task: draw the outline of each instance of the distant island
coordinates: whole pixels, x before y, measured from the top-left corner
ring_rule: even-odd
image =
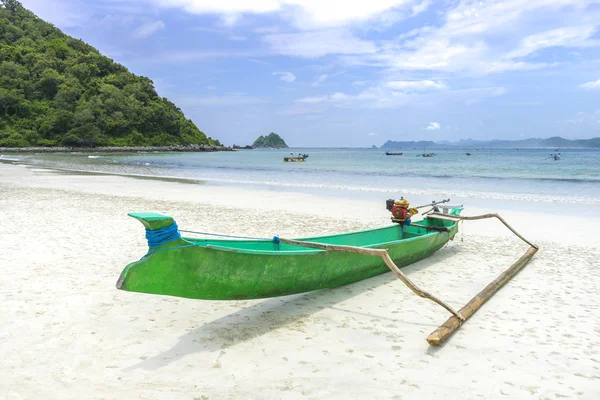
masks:
[[[600,137],[591,139],[573,140],[566,139],[559,137],[552,137],[545,139],[532,138],[521,140],[498,140],[482,141],[470,139],[462,139],[456,142],[444,141],[437,142],[431,141],[393,141],[389,140],[380,147],[383,149],[404,149],[408,148],[427,149],[475,148],[499,149],[508,148],[600,148]]]
[[[266,136],[260,136],[256,139],[252,145],[253,148],[288,148],[288,146],[282,138],[277,134],[272,132]]]
[[[170,101],[158,95],[150,79],[132,74],[123,66],[104,56],[97,50],[82,41],[66,35],[25,8],[16,0],[0,0],[0,147],[8,148],[41,147],[69,149],[73,148],[173,146],[190,151],[207,151],[221,148],[219,141],[209,138]]]

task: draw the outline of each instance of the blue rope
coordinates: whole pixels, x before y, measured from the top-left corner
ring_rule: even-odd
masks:
[[[214,236],[246,239],[263,240],[268,240],[270,239],[250,237],[227,235],[183,230],[179,230],[175,221],[173,224],[166,228],[155,230],[146,230],[146,240],[147,238],[149,248],[156,248],[162,246],[180,238],[181,237],[180,232],[209,235]],[[184,245],[170,248],[161,249],[150,251],[145,255],[142,258],[158,252],[166,251],[196,246],[199,245],[191,243],[193,244]],[[272,240],[275,245],[279,249],[280,240],[278,236],[274,236]]]
[[[156,230],[150,230],[146,229],[146,238],[148,242],[148,248],[154,248],[159,247],[166,244],[178,239],[181,237],[176,222],[173,223],[173,224],[165,228],[160,229]]]

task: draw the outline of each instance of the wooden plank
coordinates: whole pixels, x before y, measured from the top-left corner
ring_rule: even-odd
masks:
[[[510,267],[499,276],[474,297],[463,307],[459,310],[459,314],[464,318],[463,322],[454,316],[450,317],[445,323],[429,335],[427,342],[432,346],[438,346],[448,339],[461,325],[461,324],[469,318],[501,288],[523,268],[531,259],[538,250],[538,247],[530,247],[526,253]]]
[[[455,218],[449,220],[478,220],[492,218],[496,218],[501,222],[514,234],[526,243],[535,248],[538,249],[538,246],[532,243],[526,239],[510,226],[502,217],[497,214],[486,214],[475,216],[471,216],[449,215],[435,212],[428,215],[429,218],[433,218],[437,217],[440,219],[449,218],[447,217]]]
[[[460,320],[465,320],[456,310],[435,296],[421,289],[416,285],[398,268],[390,257],[387,249],[379,249],[365,248],[353,246],[337,245],[309,242],[280,238],[280,242],[290,245],[313,248],[329,251],[349,252],[373,256],[377,256],[381,257],[388,268],[407,286],[416,294],[421,297],[431,300],[443,307],[457,318]]]

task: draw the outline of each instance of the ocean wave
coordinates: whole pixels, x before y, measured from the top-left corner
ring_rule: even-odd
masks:
[[[0,155],[0,160],[5,161],[11,161],[15,162],[20,161],[23,159],[21,158],[16,157],[18,158],[8,156]]]
[[[443,197],[450,196],[465,198],[473,198],[495,200],[514,200],[553,203],[587,204],[591,205],[600,204],[600,198],[594,197],[572,196],[564,196],[532,194],[522,194],[491,192],[451,190],[437,189],[420,189],[404,187],[400,190],[396,188],[369,187],[357,186],[322,184],[295,183],[271,181],[254,181],[210,178],[206,179],[197,179],[203,182],[214,182],[228,184],[241,184],[261,186],[272,186],[296,188],[323,189],[345,191],[389,193],[397,193],[401,191],[404,194],[424,196],[439,196]]]
[[[325,174],[336,174],[352,176],[366,176],[397,177],[400,173],[396,170],[356,170],[332,168],[308,168],[304,165],[294,165],[295,168],[286,169],[267,167],[254,166],[250,167],[246,165],[237,166],[231,165],[207,165],[179,163],[164,161],[131,161],[127,162],[118,162],[121,164],[135,166],[139,165],[150,166],[163,169],[182,169],[190,171],[198,171],[215,170],[220,172],[229,170],[235,172],[239,171],[252,172],[264,172],[278,174],[284,174],[297,173],[314,175]],[[411,171],[404,168],[400,175],[404,177],[417,178],[452,179],[474,179],[504,181],[516,180],[529,182],[534,181],[550,182],[585,183],[600,183],[600,177],[569,177],[547,176],[526,176],[514,174],[499,175],[466,173],[468,172],[446,173],[426,172],[422,170],[416,171]],[[506,173],[510,173],[510,171],[502,171]]]
[[[309,182],[300,182],[292,180],[289,175],[273,174],[273,179],[265,178],[243,179],[243,175],[237,174],[240,178],[198,176],[198,170],[183,169],[177,170],[170,168],[157,168],[153,165],[129,165],[130,171],[119,171],[114,169],[125,167],[125,164],[80,165],[66,164],[45,162],[47,166],[51,168],[80,172],[97,172],[111,175],[173,179],[229,185],[243,185],[259,187],[274,187],[300,189],[328,190],[346,192],[370,192],[386,194],[396,194],[400,192],[409,195],[444,197],[448,196],[464,198],[499,200],[510,200],[552,203],[565,203],[595,205],[600,204],[600,196],[585,196],[564,194],[567,190],[558,188],[551,193],[515,193],[494,191],[499,185],[490,185],[490,191],[486,188],[477,190],[459,189],[446,189],[435,187],[441,184],[452,188],[452,183],[446,180],[453,178],[465,178],[461,176],[443,174],[433,175],[434,174],[415,176],[411,178],[443,178],[447,181],[416,182],[409,180],[405,181],[406,185],[402,188],[380,185],[373,185],[373,181],[360,184],[334,184],[335,178],[328,177],[329,183],[319,179],[313,179]],[[600,180],[583,178],[543,178],[539,181],[571,183],[594,183]],[[521,185],[525,191],[531,186]],[[344,180],[349,181],[353,178],[346,176]],[[510,180],[516,178],[499,178],[505,180]],[[249,168],[239,168],[247,171]],[[427,183],[429,187],[423,188]]]

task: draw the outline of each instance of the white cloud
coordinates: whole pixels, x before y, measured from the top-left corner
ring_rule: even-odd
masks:
[[[322,113],[325,111],[323,108],[316,106],[310,106],[301,104],[299,105],[297,104],[292,106],[285,108],[277,112],[277,114],[287,116],[296,116],[301,115],[318,114]]]
[[[245,36],[239,35],[232,35],[228,37],[229,40],[234,41],[245,41],[249,39]]]
[[[278,76],[280,76],[280,80],[285,82],[290,83],[294,82],[296,80],[296,76],[293,73],[289,72],[273,72],[273,75]]]
[[[578,26],[563,27],[538,33],[525,37],[521,42],[519,46],[505,55],[508,58],[517,58],[527,56],[539,50],[551,47],[587,47],[600,45],[600,41],[589,38],[597,31],[596,25],[582,25]]]
[[[405,91],[405,92],[420,91],[443,90],[447,89],[447,85],[442,82],[437,82],[429,80],[424,80],[420,81],[387,81],[386,86],[394,90]]]
[[[526,2],[519,0],[478,1],[463,0],[443,15],[441,26],[425,26],[405,33],[392,40],[379,43],[378,51],[374,54],[344,57],[344,61],[350,64],[386,67],[391,70],[424,70],[450,72],[463,72],[478,74],[500,73],[506,71],[528,70],[557,66],[554,62],[530,62],[519,59],[543,49],[551,47],[586,47],[598,45],[600,41],[591,38],[597,30],[599,18],[598,12],[585,9],[594,0],[530,0]],[[554,18],[545,18],[551,14]]]
[[[176,7],[195,14],[212,14],[219,17],[228,25],[237,24],[242,17],[246,23],[247,15],[268,15],[279,20],[271,26],[255,29],[272,53],[303,58],[317,58],[329,55],[339,55],[339,61],[349,64],[386,68],[393,71],[437,71],[446,73],[487,74],[548,68],[558,66],[557,62],[541,61],[535,62],[523,58],[537,54],[544,49],[554,47],[580,48],[599,45],[600,40],[594,39],[600,20],[599,10],[587,6],[598,0],[456,0],[438,10],[436,21],[429,26],[422,26],[390,40],[365,39],[366,33],[373,30],[384,29],[399,19],[423,12],[436,2],[429,0],[375,0],[350,2],[343,0],[232,0],[217,2],[210,0],[138,0],[168,7]]]
[[[427,10],[431,4],[431,0],[424,0],[420,3],[417,3],[412,6],[412,16],[419,14]]]
[[[310,85],[314,87],[319,86],[324,82],[327,80],[328,76],[327,74],[323,74],[321,75]]]
[[[297,102],[304,103],[312,104],[323,103],[341,103],[368,98],[371,96],[364,92],[360,94],[356,95],[349,95],[341,92],[337,92],[331,95],[327,95],[312,97],[308,97],[297,100]]]
[[[155,33],[160,30],[164,29],[165,25],[161,20],[145,23],[136,28],[132,34],[133,39],[143,39],[147,38]]]
[[[372,42],[359,39],[346,30],[328,30],[326,31],[314,31],[301,33],[271,34],[263,36],[263,41],[267,43],[272,50],[278,53],[285,55],[307,58],[316,58],[331,54],[363,54],[376,53],[377,47]]]
[[[406,0],[372,0],[368,1],[322,0],[229,0],[225,1],[203,0],[149,0],[162,6],[181,8],[190,13],[203,14],[216,14],[228,16],[238,16],[242,14],[256,14],[279,13],[285,18],[291,21],[294,25],[303,29],[313,29],[339,27],[376,19],[389,18],[389,13],[398,10],[404,10],[411,11],[413,15],[426,9],[430,1]]]
[[[207,96],[203,97],[197,96],[186,96],[178,99],[178,104],[189,107],[198,106],[219,106],[242,105],[248,105],[264,103],[266,102],[265,100],[257,97],[249,96],[244,93],[232,93],[221,96]]]
[[[221,24],[226,27],[231,27],[235,25],[240,21],[242,17],[240,14],[234,13],[228,13],[221,16]]]
[[[430,122],[428,126],[425,128],[428,130],[439,130],[441,127],[439,123],[437,122]]]
[[[257,56],[256,52],[250,51],[213,51],[209,50],[203,51],[198,51],[192,50],[190,51],[179,51],[154,54],[146,58],[139,58],[138,60],[142,61],[146,60],[154,62],[174,63],[181,62],[188,62],[198,60],[208,60],[224,58],[233,58]]]
[[[247,61],[257,64],[268,65],[273,65],[269,62],[257,59],[248,59]]]
[[[570,124],[579,124],[596,125],[596,124],[600,125],[600,109],[593,112],[578,112],[574,119],[565,121]]]
[[[578,86],[580,88],[592,90],[600,90],[600,79],[598,79],[598,80],[585,83]]]
[[[368,132],[368,136],[378,136],[378,133],[374,132],[370,132],[369,134]]]
[[[307,97],[296,100],[297,103],[314,104],[330,104],[338,106],[350,107],[377,108],[397,108],[422,104],[427,105],[452,102],[462,102],[467,105],[475,103],[491,97],[501,96],[507,92],[505,88],[501,87],[492,87],[465,89],[450,91],[443,91],[420,93],[415,92],[411,93],[400,92],[392,90],[385,85],[381,85],[368,88],[357,94],[348,94],[341,92],[337,92],[332,94],[319,96]]]

